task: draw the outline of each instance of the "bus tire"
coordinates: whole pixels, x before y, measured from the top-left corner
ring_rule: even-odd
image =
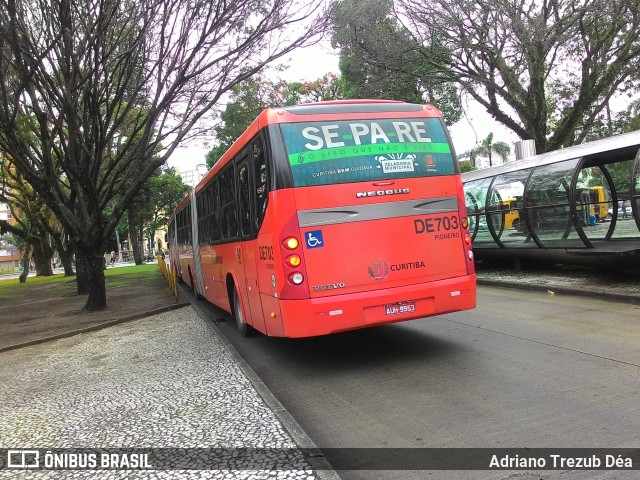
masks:
[[[246,337],[250,336],[253,332],[252,327],[246,323],[244,317],[240,303],[240,302],[236,287],[233,290],[233,310],[236,326],[241,336]]]

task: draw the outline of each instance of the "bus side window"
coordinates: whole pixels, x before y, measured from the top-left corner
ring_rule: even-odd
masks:
[[[248,238],[251,234],[251,198],[249,170],[249,166],[246,157],[238,164],[237,176],[238,202],[240,222],[240,232],[243,238]]]
[[[211,230],[211,243],[216,242],[221,240],[220,216],[219,185],[217,178],[211,186],[210,208],[211,208],[210,226]]]
[[[268,198],[268,169],[263,140],[259,137],[255,141],[253,145],[253,156],[255,179],[255,221],[256,232],[258,232],[263,220],[266,210]]]
[[[237,236],[238,232],[238,221],[236,211],[235,170],[232,163],[231,167],[226,169],[220,176],[220,201],[221,223],[222,236],[223,240],[228,240]]]
[[[186,220],[185,220],[187,225],[186,230],[186,244],[189,245],[193,245],[193,241],[192,234],[193,236],[191,221],[192,221],[191,204],[189,204],[186,209]]]

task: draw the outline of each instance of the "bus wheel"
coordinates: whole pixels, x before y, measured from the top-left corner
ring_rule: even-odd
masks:
[[[233,306],[234,314],[236,325],[241,336],[246,337],[251,335],[253,328],[245,322],[241,307],[240,302],[237,291],[234,287],[233,294]]]

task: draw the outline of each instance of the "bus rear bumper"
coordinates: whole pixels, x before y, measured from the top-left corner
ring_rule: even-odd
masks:
[[[323,335],[361,328],[423,318],[436,315],[475,308],[476,304],[476,282],[475,275],[467,275],[461,277],[388,289],[301,300],[280,300],[280,304],[284,333],[286,337],[306,337]],[[399,312],[389,313],[386,306],[402,305],[402,308],[390,308]],[[414,310],[406,312],[402,310]]]

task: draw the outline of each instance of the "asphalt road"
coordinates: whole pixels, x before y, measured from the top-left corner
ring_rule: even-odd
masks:
[[[477,310],[319,338],[296,340],[263,337],[241,338],[230,321],[217,324],[220,330],[319,447],[397,448],[410,447],[457,447],[640,448],[640,306],[627,303],[519,290],[479,287]],[[344,480],[372,478],[427,478],[426,471],[339,471]],[[561,474],[563,479],[639,478],[636,472],[543,472],[537,476],[517,478],[551,478]],[[455,472],[428,471],[428,478],[507,478],[507,471]]]

